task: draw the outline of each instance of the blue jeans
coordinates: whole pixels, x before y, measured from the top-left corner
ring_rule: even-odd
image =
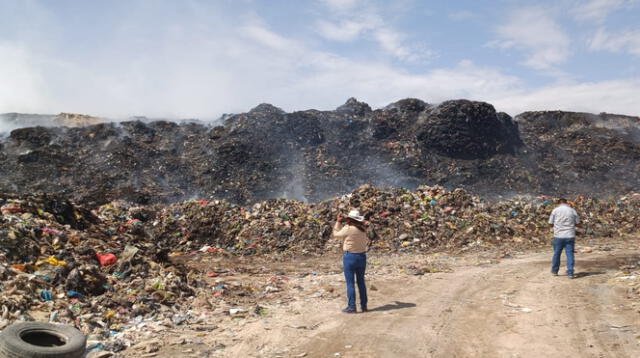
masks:
[[[562,251],[563,249],[566,251],[567,263],[567,275],[572,276],[574,273],[574,252],[575,238],[554,238],[553,243],[554,252],[552,260],[552,273],[557,274],[559,270]]]
[[[367,295],[365,281],[366,257],[366,253],[354,253],[344,252],[343,259],[344,273],[347,286],[348,308],[356,308],[356,297],[354,277],[357,282],[360,299],[361,308],[367,308]]]

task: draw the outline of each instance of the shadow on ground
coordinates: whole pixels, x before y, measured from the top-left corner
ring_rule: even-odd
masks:
[[[591,276],[607,274],[606,273],[605,271],[592,271],[590,272],[577,272],[574,274],[574,278],[579,278]]]
[[[381,311],[387,311],[399,309],[416,307],[416,303],[408,303],[397,301],[396,300],[394,304],[388,304],[374,308],[369,310],[370,312]]]
[[[630,254],[611,257],[604,256],[584,258],[585,254],[575,254],[575,271],[582,270],[582,272],[578,272],[575,276],[582,277],[604,274],[609,271],[613,271],[620,270],[621,267],[625,265],[634,264],[640,261],[640,255],[636,254]],[[539,265],[551,267],[551,254],[550,252],[548,261],[539,261],[535,263]],[[564,253],[561,259],[561,270],[566,264],[566,258]]]

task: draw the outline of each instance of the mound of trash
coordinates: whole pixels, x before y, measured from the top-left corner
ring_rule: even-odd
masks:
[[[448,190],[441,186],[422,186],[415,190],[364,185],[349,194],[315,204],[278,198],[243,207],[224,200],[191,200],[170,204],[141,205],[122,201],[114,201],[90,210],[54,195],[0,195],[0,329],[15,320],[30,320],[38,312],[38,319],[75,325],[101,344],[99,349],[116,352],[127,347],[126,332],[147,321],[176,325],[197,320],[190,312],[197,301],[217,305],[240,304],[261,293],[278,292],[278,281],[268,280],[259,287],[246,287],[239,283],[220,281],[208,282],[203,278],[224,275],[225,270],[207,268],[206,274],[184,264],[198,256],[254,256],[283,262],[292,257],[317,256],[340,250],[340,242],[331,239],[331,229],[337,215],[357,207],[367,220],[367,232],[372,241],[373,252],[416,253],[444,250],[455,253],[483,250],[521,250],[549,244],[551,233],[547,220],[553,206],[553,199],[546,197],[520,197],[498,202],[489,202],[463,189]],[[640,194],[631,194],[612,200],[601,200],[580,196],[571,201],[583,219],[581,237],[619,237],[637,233],[640,216]]]
[[[501,247],[507,244],[515,248],[528,248],[547,244],[551,232],[547,221],[553,207],[553,199],[546,197],[520,197],[498,202],[489,202],[462,189],[448,190],[441,186],[422,186],[413,191],[399,188],[378,188],[366,184],[348,195],[314,204],[282,199],[272,200],[245,207],[218,200],[210,201],[193,201],[153,207],[156,214],[147,232],[164,245],[184,251],[201,250],[205,246],[207,251],[238,255],[267,255],[275,253],[286,255],[312,254],[321,256],[327,249],[337,247],[339,243],[331,240],[331,229],[336,216],[357,207],[368,221],[368,232],[375,250],[408,251],[426,251],[448,249],[458,251]],[[586,237],[608,237],[636,233],[635,220],[640,219],[640,193],[605,201],[579,196],[572,203],[583,217],[582,235]],[[125,212],[117,211],[119,216],[131,217]]]
[[[162,305],[170,307],[193,294],[194,283],[189,281],[185,268],[169,262],[165,249],[159,248],[151,241],[121,232],[115,222],[105,222],[90,212],[58,198],[29,196],[21,198],[3,196],[0,200],[0,286],[3,294],[0,298],[0,306],[3,311],[0,327],[18,318],[28,318],[31,310],[47,311],[50,321],[71,323],[81,327],[87,332],[102,330],[108,332],[119,324],[136,317],[152,314]]]
[[[528,152],[522,154],[522,160],[539,163],[531,174],[534,179],[528,180],[538,186],[542,192],[554,193],[559,191],[603,197],[607,195],[622,195],[627,192],[637,191],[640,184],[638,174],[640,170],[640,118],[602,113],[598,115],[555,111],[546,112],[527,112],[515,117]],[[571,189],[564,189],[570,185]]]
[[[199,293],[224,290],[209,285],[176,259],[194,254],[236,256],[256,255],[281,260],[294,256],[316,256],[339,250],[340,242],[331,239],[331,228],[337,215],[357,207],[368,221],[367,232],[372,241],[372,250],[380,252],[426,252],[443,249],[454,252],[506,248],[513,250],[548,245],[551,234],[547,219],[553,207],[551,197],[524,197],[492,203],[461,189],[450,191],[440,186],[423,186],[414,191],[365,185],[347,195],[315,204],[283,199],[265,201],[249,206],[241,206],[222,200],[193,200],[171,204],[138,205],[121,201],[112,202],[90,211],[58,197],[47,195],[0,195],[0,304],[3,326],[36,310],[46,312],[51,321],[75,324],[88,333],[108,335],[131,323],[162,312],[165,318],[179,321]],[[633,194],[605,201],[579,196],[572,203],[583,219],[581,237],[618,237],[637,232],[640,218],[640,194]],[[225,295],[219,293],[214,296],[224,301]]]
[[[317,202],[351,191],[364,184],[415,189],[421,185],[441,185],[451,189],[463,188],[491,200],[498,200],[515,195],[586,195],[603,199],[621,196],[640,188],[640,119],[636,117],[568,112],[527,112],[512,118],[487,103],[455,99],[434,106],[418,99],[404,99],[377,110],[352,98],[334,111],[308,110],[288,113],[272,105],[262,104],[245,113],[225,116],[215,123],[135,120],[118,123],[96,123],[94,117],[60,114],[56,122],[74,126],[40,126],[15,129],[0,139],[0,192],[27,193],[52,193],[92,208],[117,200],[143,204],[180,202],[193,198],[219,199],[242,205],[278,198]],[[38,116],[12,114],[6,118],[37,120]]]
[[[426,150],[432,149],[444,155],[464,159],[472,159],[487,158],[500,153],[512,155],[521,144],[517,127],[508,115],[496,112],[492,105],[486,103],[460,100],[445,102],[425,114],[424,122],[420,127],[417,138]]]

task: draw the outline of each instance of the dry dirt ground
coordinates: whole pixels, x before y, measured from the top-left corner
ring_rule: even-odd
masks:
[[[291,272],[285,288],[272,299],[264,298],[262,314],[233,315],[213,314],[210,328],[197,331],[191,327],[168,329],[153,335],[160,350],[138,347],[126,349],[125,356],[189,357],[537,357],[640,357],[640,304],[629,288],[629,280],[619,279],[623,274],[620,267],[640,264],[640,247],[637,239],[614,245],[577,249],[576,279],[568,279],[562,268],[560,276],[552,277],[549,272],[550,250],[509,255],[480,255],[452,256],[440,254],[430,255],[370,256],[367,276],[370,300],[368,313],[346,314],[340,312],[345,305],[344,284],[338,255],[309,262],[294,262],[289,268],[298,267],[298,273]],[[410,266],[414,263],[428,271],[423,275],[413,275]],[[298,274],[318,267],[323,270],[314,274]],[[211,309],[227,310],[218,306]]]

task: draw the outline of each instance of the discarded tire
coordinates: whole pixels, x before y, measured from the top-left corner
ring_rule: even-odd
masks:
[[[12,325],[4,329],[0,335],[0,358],[78,358],[82,357],[85,351],[86,339],[83,334],[72,326],[67,326],[36,322],[25,322]]]

